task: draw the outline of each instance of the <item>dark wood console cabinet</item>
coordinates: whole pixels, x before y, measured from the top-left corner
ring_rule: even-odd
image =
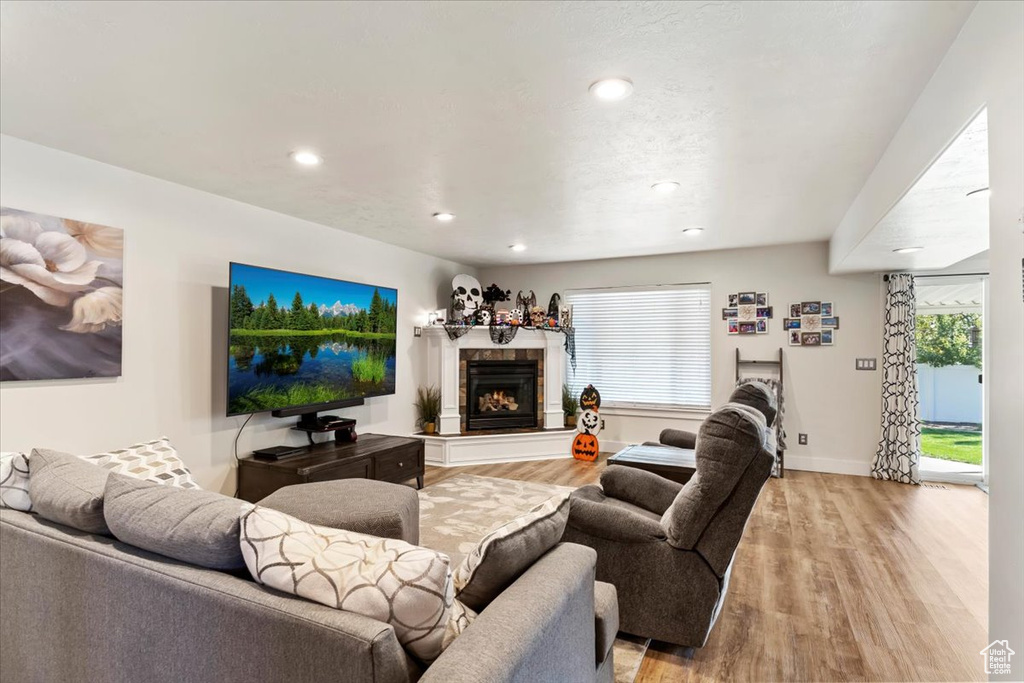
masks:
[[[418,488],[422,488],[425,469],[423,440],[415,438],[369,434],[361,434],[355,443],[330,442],[309,446],[307,453],[278,460],[264,460],[251,457],[240,459],[238,465],[239,498],[251,502],[257,502],[282,487],[295,484],[352,478],[365,478],[400,483],[415,478]]]

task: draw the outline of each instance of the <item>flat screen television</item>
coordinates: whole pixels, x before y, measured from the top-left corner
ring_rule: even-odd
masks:
[[[272,411],[278,416],[303,415],[362,403],[365,398],[395,393],[396,361],[397,289],[236,263],[230,263],[229,341],[227,379],[227,415],[236,415]]]

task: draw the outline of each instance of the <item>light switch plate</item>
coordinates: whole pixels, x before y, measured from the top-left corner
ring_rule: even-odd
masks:
[[[856,370],[873,371],[877,370],[876,362],[876,358],[857,358],[855,366]]]
[[[422,335],[422,327],[416,326],[414,328],[414,337],[421,337]]]
[[[802,433],[798,434],[798,441],[799,445],[807,445],[808,443],[808,435],[805,433]]]

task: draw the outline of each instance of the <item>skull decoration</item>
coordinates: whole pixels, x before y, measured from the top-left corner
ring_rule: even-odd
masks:
[[[523,320],[522,313],[519,308],[513,308],[509,313],[509,324],[514,325],[518,325],[522,324]]]
[[[582,411],[579,418],[578,429],[581,433],[596,435],[601,431],[601,420],[597,411],[592,409]]]
[[[546,312],[542,307],[536,306],[531,307],[530,317],[533,325],[537,327],[541,327],[545,325]]]
[[[491,321],[491,313],[490,309],[486,308],[480,308],[477,312],[477,323],[485,326],[490,325]]]
[[[455,275],[452,282],[453,294],[453,309],[456,313],[461,312],[463,318],[469,320],[474,319],[479,308],[483,302],[481,285],[475,277],[467,274]]]

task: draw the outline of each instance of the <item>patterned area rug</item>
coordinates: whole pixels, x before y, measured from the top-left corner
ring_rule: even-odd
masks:
[[[550,498],[557,495],[566,495],[574,489],[569,487],[464,474],[458,474],[442,482],[420,489],[420,545],[449,554],[456,565],[486,534]],[[615,683],[632,683],[637,675],[649,641],[621,634],[614,643]]]

